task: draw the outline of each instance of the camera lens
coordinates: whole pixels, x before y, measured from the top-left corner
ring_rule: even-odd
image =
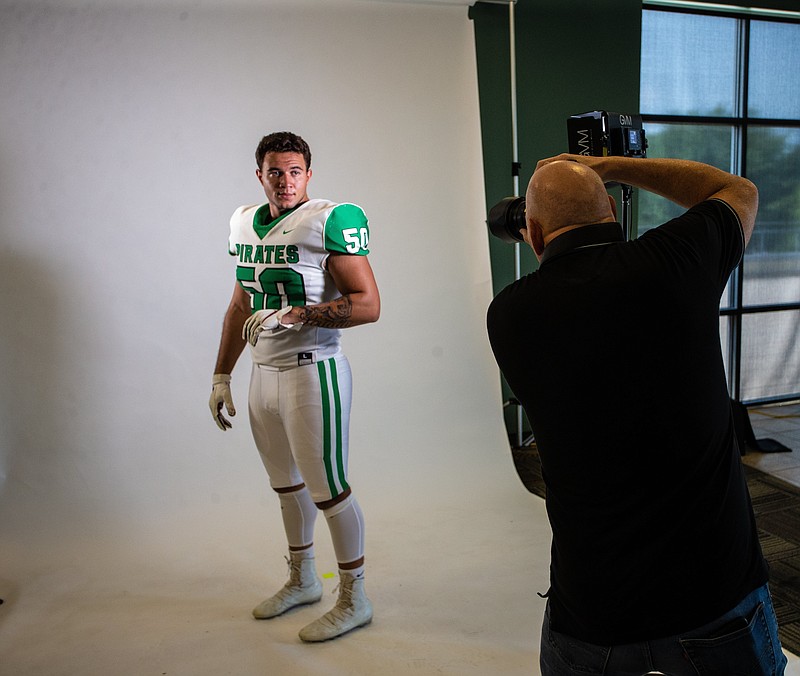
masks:
[[[525,207],[525,197],[506,197],[490,209],[487,220],[487,224],[491,234],[508,243],[520,242],[524,240],[519,230],[526,228]]]

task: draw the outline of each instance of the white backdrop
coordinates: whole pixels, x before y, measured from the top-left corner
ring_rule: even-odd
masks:
[[[226,638],[243,643],[227,653],[247,656],[264,644],[246,618],[268,571],[282,582],[283,536],[277,504],[251,440],[245,412],[249,359],[245,354],[234,372],[234,395],[239,413],[230,432],[218,431],[206,406],[222,318],[234,284],[234,261],[227,253],[228,218],[235,207],[262,199],[252,152],[263,133],[287,128],[304,136],[314,152],[310,195],[362,204],[370,218],[372,261],[384,309],[379,324],[347,330],[344,340],[355,382],[351,436],[351,482],[366,514],[368,563],[381,616],[416,622],[411,646],[429,642],[433,661],[448,655],[456,674],[484,668],[499,650],[528,673],[534,641],[529,624],[503,610],[481,613],[492,647],[452,648],[475,636],[474,617],[453,605],[471,598],[460,588],[447,603],[428,603],[456,578],[481,586],[498,550],[505,552],[504,570],[514,570],[513,557],[530,562],[530,539],[510,541],[531,501],[515,474],[501,419],[499,377],[485,339],[484,316],[491,295],[473,37],[466,7],[339,0],[267,3],[260,9],[190,1],[185,4],[0,2],[0,543],[0,626],[0,652],[17,673],[165,673],[201,673],[171,665],[155,616],[186,630],[187,608],[198,623],[178,642],[215,674],[216,651],[207,654],[192,644],[215,626],[200,610],[224,614]],[[422,585],[397,577],[415,570],[434,544],[445,547]],[[167,661],[119,671],[121,657]],[[408,652],[389,629],[383,655]],[[493,602],[517,603],[521,591],[511,583]],[[413,617],[394,593],[418,594]],[[293,647],[297,631],[270,624]],[[421,607],[444,616],[419,625]],[[322,559],[331,561],[327,534],[318,540]],[[546,589],[546,546],[544,563],[536,589]],[[432,639],[444,626],[457,635]],[[93,671],[89,660],[107,660]]]
[[[250,360],[245,354],[234,374],[234,396],[240,412],[230,433],[217,431],[206,405],[223,312],[233,287],[234,261],[226,254],[227,220],[234,207],[264,197],[254,175],[253,149],[263,133],[290,128],[308,139],[314,156],[310,195],[361,203],[372,224],[371,259],[382,294],[383,314],[379,324],[348,330],[344,341],[356,379],[351,450],[354,487],[379,497],[418,493],[428,486],[479,484],[485,469],[513,472],[501,425],[498,377],[485,339],[484,314],[490,295],[472,30],[465,7],[339,1],[283,4],[263,9],[203,9],[201,3],[163,8],[78,6],[60,9],[53,3],[5,3],[0,14],[0,236],[2,403],[0,407],[0,467],[3,531],[24,538],[36,533],[146,534],[202,520],[240,521],[251,505],[274,505],[249,435],[245,403]]]

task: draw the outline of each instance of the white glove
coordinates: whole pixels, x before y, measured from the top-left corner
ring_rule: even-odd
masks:
[[[209,402],[210,409],[217,425],[223,431],[233,426],[222,414],[222,408],[224,404],[230,416],[235,416],[236,413],[233,402],[230,387],[231,376],[228,374],[214,374],[212,378],[212,391]]]
[[[252,346],[256,345],[261,332],[266,331],[272,332],[281,329],[290,327],[280,323],[280,319],[288,313],[293,307],[287,306],[279,310],[259,310],[253,313],[245,322],[243,327],[242,338],[248,341]]]

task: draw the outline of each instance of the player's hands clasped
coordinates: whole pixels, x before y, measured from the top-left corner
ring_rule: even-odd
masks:
[[[244,323],[242,335],[243,339],[247,340],[251,345],[255,346],[262,331],[274,331],[280,328],[289,328],[280,323],[280,319],[293,309],[290,305],[278,310],[259,310],[253,313]]]
[[[217,425],[223,431],[232,427],[231,422],[224,417],[222,413],[222,408],[224,404],[230,416],[235,416],[236,413],[232,398],[230,387],[231,376],[228,374],[214,374],[212,378],[212,391],[209,402],[210,409]]]

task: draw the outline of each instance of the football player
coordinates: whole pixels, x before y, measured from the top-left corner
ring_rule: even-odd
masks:
[[[246,343],[251,344],[252,370],[249,393],[249,415],[253,436],[273,489],[278,494],[289,551],[289,581],[275,594],[252,610],[257,619],[273,618],[296,606],[320,601],[323,588],[315,570],[313,536],[318,509],[325,514],[339,568],[339,596],[333,609],[301,630],[300,639],[311,642],[328,640],[370,622],[373,610],[364,588],[364,517],[347,479],[351,374],[349,364],[340,347],[340,329],[377,321],[380,311],[379,293],[368,258],[369,222],[360,206],[308,198],[307,187],[312,174],[310,148],[302,138],[286,131],[265,136],[256,149],[257,177],[266,195],[266,203],[237,208],[230,221],[229,253],[237,258],[236,283],[224,320],[209,406],[217,424],[223,431],[232,426],[222,411],[235,416],[229,376]]]

